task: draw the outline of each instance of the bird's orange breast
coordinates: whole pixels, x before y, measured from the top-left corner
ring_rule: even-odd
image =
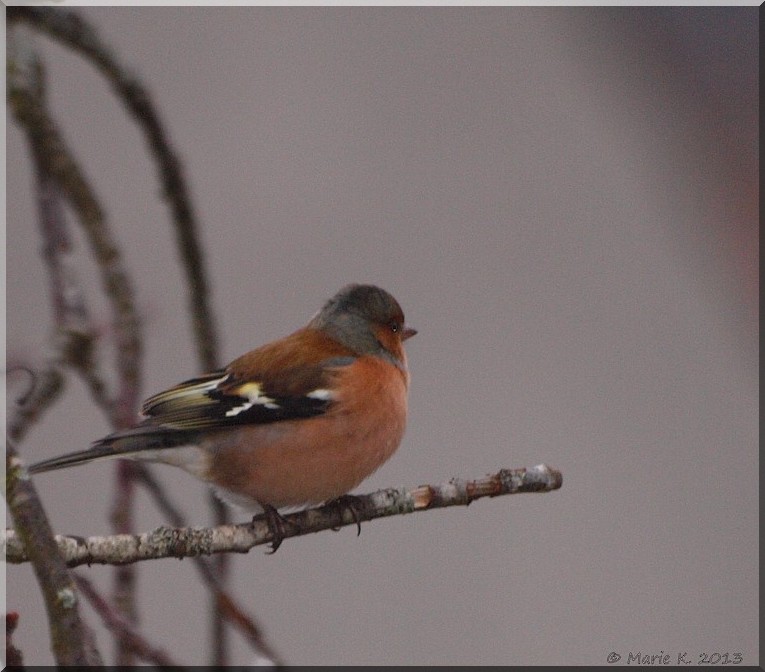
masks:
[[[262,425],[249,425],[211,433],[202,446],[215,453],[205,480],[242,498],[277,508],[323,502],[349,492],[390,458],[400,444],[406,426],[408,377],[406,373],[377,357],[366,356],[349,365],[337,369],[332,388],[332,405],[325,415]]]

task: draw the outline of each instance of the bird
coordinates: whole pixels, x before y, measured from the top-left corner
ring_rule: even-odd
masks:
[[[143,421],[97,440],[87,449],[44,460],[28,467],[32,475],[109,458],[127,458],[174,465],[209,485],[226,502],[251,513],[267,513],[273,534],[272,553],[282,541],[277,538],[283,518],[278,512],[342,499],[390,458],[401,443],[406,426],[410,375],[403,343],[418,332],[407,324],[401,306],[390,293],[372,284],[348,284],[329,299],[304,327],[282,338],[259,347],[233,360],[225,368],[192,378],[148,398],[141,407]]]

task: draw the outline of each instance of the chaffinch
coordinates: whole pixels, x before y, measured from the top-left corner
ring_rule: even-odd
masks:
[[[149,398],[142,406],[143,421],[131,428],[115,432],[95,442],[90,449],[39,462],[29,468],[31,473],[39,473],[115,456],[172,464],[211,484],[222,499],[253,512],[317,504],[344,496],[389,459],[400,444],[406,425],[409,376],[403,342],[418,332],[406,325],[402,309],[390,294],[376,286],[352,284],[343,288],[301,329],[281,339],[262,346],[234,360],[226,368],[187,381]]]

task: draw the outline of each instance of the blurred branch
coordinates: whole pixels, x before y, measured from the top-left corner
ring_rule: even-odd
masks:
[[[224,626],[227,621],[239,626],[255,649],[268,654],[267,658],[276,663],[277,659],[261,635],[260,630],[255,624],[254,620],[243,612],[236,613],[237,606],[224,590],[229,574],[230,567],[228,554],[220,554],[212,559],[212,566],[205,565],[203,573],[215,578],[215,585],[207,581],[213,592],[213,609],[210,627],[210,638],[212,646],[210,654],[210,665],[216,668],[229,666],[229,657],[228,634]],[[218,526],[230,524],[229,509],[211,492],[208,499],[213,515],[214,524]]]
[[[87,383],[94,399],[107,413],[111,415],[112,405],[106,394],[106,389],[93,360],[94,331],[88,323],[88,314],[83,294],[76,280],[76,276],[71,257],[71,247],[63,210],[55,184],[39,162],[35,161],[40,230],[43,241],[43,257],[47,263],[54,318],[54,331],[43,371],[33,372],[27,369],[33,377],[33,383],[23,402],[20,400],[8,428],[9,437],[19,441],[42,411],[54,401],[63,387],[65,379],[64,368],[70,367],[78,371]]]
[[[52,298],[55,327],[64,354],[63,360],[80,374],[86,383],[94,400],[111,418],[113,413],[113,403],[108,397],[106,386],[99,373],[94,358],[95,331],[91,324],[83,292],[77,280],[77,275],[73,262],[71,241],[59,191],[55,182],[47,172],[41,162],[35,161],[40,226],[43,242],[43,257],[48,267],[50,290]]]
[[[58,387],[62,380],[59,363],[66,362],[82,374],[96,400],[107,412],[113,425],[119,428],[134,424],[139,398],[141,341],[131,285],[101,206],[46,107],[43,66],[28,37],[12,29],[9,40],[8,77],[8,98],[16,119],[25,130],[32,154],[36,172],[44,259],[48,266],[57,334],[65,339],[59,343],[60,356],[51,362],[50,371],[58,373]],[[72,205],[89,239],[114,316],[115,338],[119,391],[115,400],[109,400],[92,358],[93,333],[88,324],[88,315],[71,260],[71,243],[58,191],[64,194]],[[129,468],[121,464],[118,468],[116,519],[115,532],[132,533],[132,487]],[[116,572],[116,602],[128,619],[136,620],[134,569],[121,567]],[[133,661],[127,642],[120,641],[117,662],[126,666]]]
[[[5,663],[8,668],[24,669],[22,652],[13,644],[13,634],[18,626],[19,616],[17,612],[9,612],[4,615],[6,636],[5,639]]]
[[[77,574],[72,575],[79,589],[100,616],[108,629],[115,633],[119,640],[126,643],[132,653],[140,659],[164,667],[180,667],[165,652],[149,643],[141,634],[137,632],[132,622],[128,621],[113,609],[87,578]]]
[[[559,489],[562,484],[562,473],[543,464],[529,468],[503,469],[495,474],[471,481],[456,479],[437,485],[422,485],[413,489],[390,488],[354,498],[352,509],[332,503],[285,516],[284,538],[299,536],[379,518],[459,505],[467,505],[479,498],[534,492],[548,492]],[[265,517],[261,515],[249,523],[208,528],[192,527],[177,528],[161,527],[144,534],[85,538],[57,535],[58,546],[70,567],[88,564],[126,564],[143,560],[174,557],[180,558],[228,552],[246,553],[254,547],[272,542],[273,537]],[[0,537],[8,562],[16,564],[28,561],[27,556],[12,531],[7,531],[5,537]]]
[[[27,559],[31,562],[40,587],[47,611],[54,657],[58,665],[82,666],[87,665],[101,665],[102,661],[91,632],[80,616],[78,594],[70,573],[65,563],[33,484],[18,456],[14,444],[6,441],[6,468],[5,495],[15,526],[14,538]]]
[[[107,79],[143,132],[157,164],[164,194],[170,205],[176,232],[176,240],[190,290],[188,302],[201,370],[208,371],[218,368],[218,344],[208,296],[209,290],[202,251],[198,240],[196,219],[180,161],[172,147],[148,92],[139,80],[127,72],[110,49],[101,40],[94,28],[77,14],[67,10],[36,7],[12,7],[7,10],[8,22],[23,21],[74,49],[91,62]],[[226,665],[226,634],[219,619],[213,616],[211,637],[213,652],[211,664],[221,666]],[[216,499],[210,499],[216,525],[228,523],[227,512]],[[228,558],[222,556],[216,559],[216,569],[221,581],[225,581],[228,571]],[[130,475],[129,466],[120,469],[118,479],[129,491]],[[120,509],[116,507],[114,515],[120,525]]]
[[[101,206],[45,107],[42,92],[42,67],[36,54],[17,40],[13,32],[9,37],[10,51],[8,61],[8,99],[15,118],[25,130],[39,172],[53,179],[76,211],[88,237],[100,270],[105,292],[111,303],[115,317],[117,362],[121,391],[112,416],[113,424],[121,428],[133,423],[137,406],[140,383],[139,365],[141,350],[138,321],[130,281],[123,268],[120,254],[110,232]]]
[[[208,371],[217,368],[217,340],[208,297],[209,291],[202,252],[197,237],[197,222],[179,159],[171,145],[148,92],[138,79],[127,72],[120,64],[113,53],[100,39],[96,31],[84,19],[74,12],[59,8],[25,7],[7,7],[7,19],[9,23],[23,21],[78,52],[95,66],[108,80],[140,127],[158,164],[164,195],[169,201],[176,230],[177,242],[190,287],[189,305],[202,369]]]
[[[19,406],[8,421],[7,430],[7,436],[14,441],[20,441],[29,429],[45,410],[50,407],[62,391],[64,384],[63,368],[67,363],[62,354],[70,349],[65,342],[59,347],[55,346],[51,348],[52,352],[46,359],[46,365],[42,371],[35,372],[35,384],[33,389],[25,398],[24,403]]]
[[[115,534],[131,534],[134,529],[134,505],[135,497],[134,466],[132,462],[127,460],[119,460],[116,465],[116,486],[110,514],[110,521]],[[113,601],[125,620],[133,624],[138,623],[138,607],[136,601],[136,590],[137,578],[135,568],[124,566],[115,567],[113,579]],[[134,664],[134,653],[130,638],[122,638],[122,630],[114,630],[118,636],[115,665],[120,666],[130,666]]]
[[[240,631],[261,659],[265,658],[280,666],[284,664],[265,639],[261,629],[252,617],[243,610],[225,589],[218,572],[218,566],[213,564],[210,559],[197,556],[191,559],[199,571],[204,583],[211,592],[216,609],[221,616],[220,625],[228,621]],[[153,473],[140,462],[135,462],[136,480],[145,487],[154,499],[156,504],[166,515],[171,525],[178,528],[187,526],[184,517],[167,497],[164,490],[154,477]],[[215,659],[221,659],[228,654],[225,645],[218,645]],[[221,554],[218,558],[227,556]]]
[[[69,248],[56,221],[61,212],[56,207],[52,183],[40,160],[41,151],[38,133],[27,127],[37,180],[38,209],[40,214],[40,226],[44,241],[43,254],[48,266],[54,308],[55,330],[44,371],[33,374],[34,380],[31,390],[8,424],[8,435],[16,441],[20,440],[32,424],[57,397],[63,387],[65,379],[63,371],[65,366],[86,359],[90,348],[90,334],[82,326],[82,306],[79,293],[72,291],[72,279],[62,259],[63,252]],[[12,33],[9,37],[9,69],[7,82],[9,99],[34,99],[41,108],[44,94],[42,67],[35,55],[23,40],[16,40]]]

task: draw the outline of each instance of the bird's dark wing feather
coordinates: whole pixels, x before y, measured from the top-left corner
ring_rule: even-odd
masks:
[[[250,375],[244,379],[231,369],[222,370],[189,380],[152,397],[144,403],[142,411],[148,418],[146,424],[181,430],[193,430],[255,423],[261,424],[320,415],[326,412],[332,404],[331,380],[332,372],[355,361],[353,357],[333,357],[316,365],[282,369],[276,379]]]

